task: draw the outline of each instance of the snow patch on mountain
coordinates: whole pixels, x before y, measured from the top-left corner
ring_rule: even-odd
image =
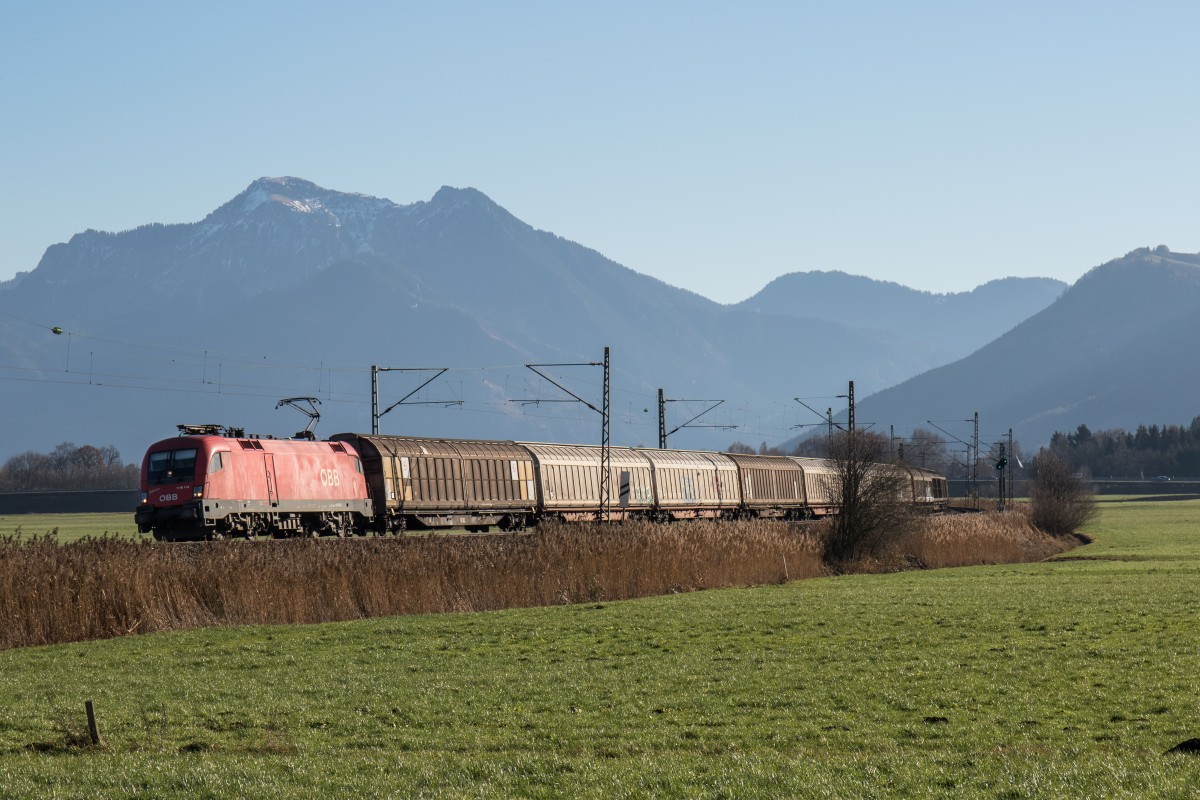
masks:
[[[244,194],[240,209],[241,214],[249,214],[269,199],[270,195],[266,188],[252,184],[252,187]]]
[[[309,203],[292,199],[283,195],[276,193],[269,195],[269,199],[303,213],[312,213],[315,208],[319,210],[320,206],[319,201],[313,201]]]

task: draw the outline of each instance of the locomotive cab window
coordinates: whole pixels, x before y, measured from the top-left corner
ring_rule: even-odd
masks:
[[[164,452],[150,453],[147,478],[149,484],[153,485],[194,479],[197,450],[193,448]]]
[[[223,466],[222,452],[216,452],[212,454],[208,466],[207,473],[210,474],[220,471]]]

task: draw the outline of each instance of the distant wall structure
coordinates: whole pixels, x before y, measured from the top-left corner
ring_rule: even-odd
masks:
[[[87,491],[56,491],[0,493],[0,514],[95,513],[114,513],[127,512],[132,515],[136,508],[138,500],[138,490],[91,490]]]
[[[1200,481],[1186,480],[1157,481],[1152,480],[1083,480],[1084,487],[1099,495],[1200,495]],[[954,497],[967,497],[969,485],[968,481],[960,479],[947,480],[949,496]],[[980,479],[978,493],[980,498],[997,498],[997,481]],[[1016,497],[1028,497],[1032,481],[1021,479],[1015,482],[1012,493]]]

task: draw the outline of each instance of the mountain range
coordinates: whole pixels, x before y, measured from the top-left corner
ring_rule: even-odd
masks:
[[[705,407],[700,399],[725,399],[725,405],[699,422],[738,428],[684,428],[670,439],[674,447],[723,447],[733,439],[780,441],[814,418],[791,398],[841,394],[851,378],[865,409],[906,422],[941,414],[933,408],[981,406],[973,383],[926,381],[958,370],[1016,335],[995,367],[1023,387],[1021,347],[1057,328],[1062,308],[1081,289],[1047,279],[1009,278],[960,294],[932,294],[832,271],[784,275],[742,303],[723,305],[626,268],[593,250],[526,224],[476,190],[443,187],[428,201],[402,205],[380,198],[328,190],[297,178],[262,178],[197,223],[144,226],[117,234],[88,230],[49,248],[36,268],[0,285],[0,375],[5,381],[0,459],[27,449],[48,450],[62,440],[116,445],[129,460],[181,422],[215,422],[286,435],[303,421],[275,411],[275,400],[300,394],[322,398],[320,434],[370,429],[369,366],[454,368],[380,420],[384,433],[587,442],[599,439],[599,418],[583,405],[557,403],[570,398],[522,365],[596,362],[607,345],[613,356],[613,443],[656,444],[656,390],[683,402],[668,406],[669,427]],[[566,387],[598,406],[600,374],[594,367],[547,367]],[[434,372],[380,374],[380,407],[390,406]],[[1006,423],[1034,432],[1074,417],[1045,415],[1031,398],[1028,411]],[[1092,409],[1062,386],[1051,391],[1049,373],[1038,380],[1056,405]],[[1195,258],[1147,252],[1144,256],[1191,270]],[[1102,422],[1120,414],[1078,421]]]
[[[1011,426],[1016,437],[1035,447],[1046,442],[1054,431],[1072,432],[1082,423],[1093,429],[1134,429],[1140,424],[1187,424],[1200,413],[1200,374],[1188,367],[1195,360],[1194,343],[1200,340],[1200,254],[1175,253],[1161,246],[1138,249],[1089,271],[1052,304],[967,357],[924,373],[866,398],[855,411],[862,418],[956,420],[980,414],[982,430],[994,441]]]
[[[759,312],[784,314],[816,321],[841,324],[860,329],[887,331],[919,344],[934,359],[944,363],[964,357],[1052,303],[1067,287],[1063,282],[1048,278],[1005,278],[992,280],[968,292],[938,294],[917,291],[896,283],[838,272],[816,271],[783,275],[735,307]]]

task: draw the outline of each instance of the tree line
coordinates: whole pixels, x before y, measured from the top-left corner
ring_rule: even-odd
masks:
[[[124,464],[117,449],[111,445],[100,447],[89,445],[78,446],[70,442],[62,442],[49,454],[28,451],[11,457],[0,468],[0,491],[12,492],[29,491],[116,489],[136,489],[139,483],[140,466],[136,464]]]
[[[1200,475],[1200,416],[1196,416],[1189,425],[1138,426],[1136,431],[1112,430],[1092,431],[1083,423],[1072,433],[1055,432],[1051,438],[1048,449],[1070,466],[1073,471],[1090,478],[1141,479],[1162,475],[1173,477]]]
[[[1089,479],[1138,480],[1159,476],[1178,477],[1200,477],[1200,415],[1188,425],[1140,425],[1132,432],[1119,429],[1093,431],[1085,424],[1081,424],[1072,432],[1055,432],[1044,450],[1054,454],[1075,473]],[[918,428],[908,437],[897,440],[881,453],[884,460],[901,462],[930,469],[953,479],[966,477],[967,466],[961,449],[953,450],[946,439],[930,431]],[[811,436],[788,450],[768,446],[765,442],[757,449],[740,442],[734,442],[726,451],[733,453],[826,457],[829,449],[828,436]],[[990,462],[996,453],[994,444],[981,442],[980,475],[990,475]],[[1019,468],[1012,452],[1007,452],[1009,477],[1028,476],[1030,471]],[[1020,444],[1014,443],[1017,457],[1024,458]]]
[[[876,431],[869,432],[871,440],[879,443],[877,454],[881,461],[902,463],[931,470],[948,477],[959,477],[966,473],[965,456],[960,452],[956,456],[951,451],[947,440],[935,432],[918,427],[905,437],[897,437],[894,441]],[[813,435],[802,440],[789,449],[771,446],[764,442],[757,448],[740,441],[733,442],[724,452],[738,454],[791,456],[825,458],[831,457],[831,452],[839,447],[841,431],[836,431],[832,437],[825,434]]]

